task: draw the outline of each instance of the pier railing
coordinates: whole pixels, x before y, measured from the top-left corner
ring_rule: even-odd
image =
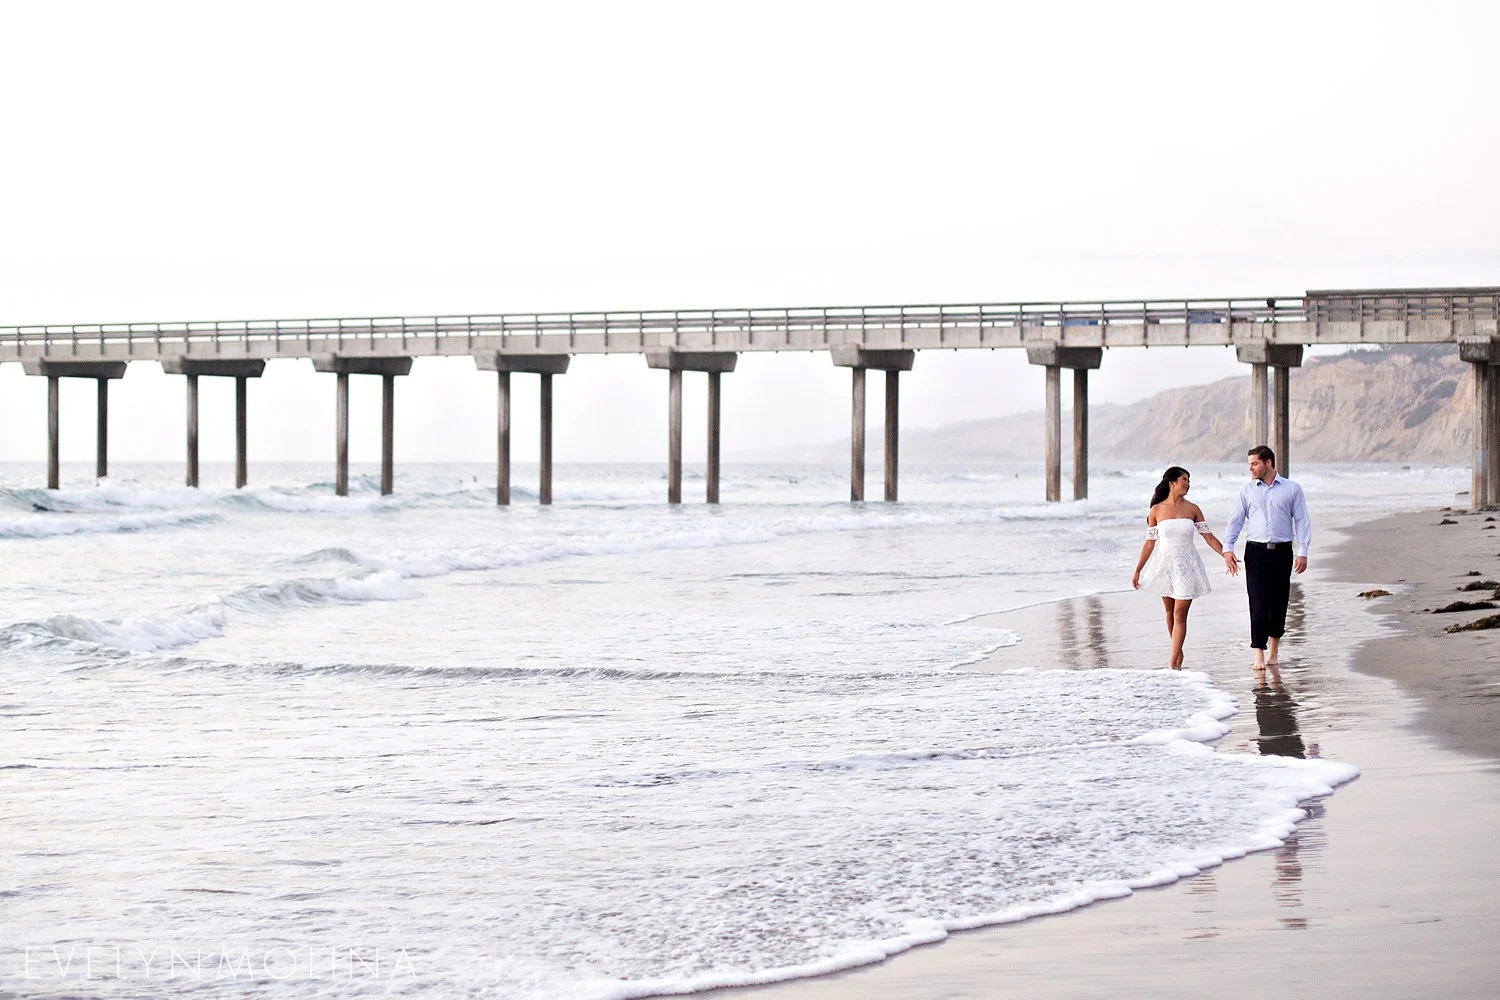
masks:
[[[1228,327],[1243,324],[1302,324],[1302,330],[1268,328],[1269,339],[1306,343],[1359,341],[1365,324],[1500,320],[1500,289],[1481,289],[1311,292],[1299,297],[1032,302],[1022,303],[509,314],[0,326],[0,359],[88,355],[146,359],[180,353],[282,356],[355,350],[459,354],[475,349],[541,346],[545,338],[549,349],[589,352],[639,351],[645,347],[690,343],[697,349],[802,350],[876,339],[886,344],[927,348],[998,346],[974,334],[1010,329],[1007,346],[1052,337],[1064,340],[1086,340],[1099,328],[1133,328],[1138,336],[1122,341],[1098,335],[1105,346],[1161,342],[1149,328],[1177,327],[1186,343],[1229,343]],[[1360,324],[1359,335],[1341,329],[1320,337],[1319,324]],[[1193,327],[1227,328],[1204,336],[1190,336]]]

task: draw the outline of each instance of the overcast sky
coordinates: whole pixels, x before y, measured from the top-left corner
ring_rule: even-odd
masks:
[[[777,4],[486,4],[258,3],[0,3],[0,324],[519,311],[955,302],[1159,296],[1291,295],[1317,287],[1500,283],[1500,84],[1493,47],[1500,21],[1495,4]],[[665,456],[666,375],[626,357],[580,358],[556,386],[558,460],[654,460]],[[820,355],[746,355],[724,385],[726,453],[847,434],[848,375]],[[422,359],[398,388],[397,461],[492,460],[494,380],[464,360]],[[1043,380],[1018,352],[927,353],[903,384],[903,422],[921,427],[1039,407]],[[332,460],[333,378],[284,360],[251,387],[252,460]],[[117,460],[181,459],[183,381],[139,363],[113,389],[111,452]],[[1240,372],[1228,350],[1109,351],[1093,398],[1116,402]],[[0,365],[0,460],[41,460],[45,453],[45,382]],[[64,381],[63,460],[93,454],[93,383]],[[203,459],[232,458],[230,383],[204,380]],[[378,380],[354,378],[353,458],[378,457]],[[518,376],[516,459],[535,457],[535,379]],[[703,378],[688,376],[688,460],[701,459]]]

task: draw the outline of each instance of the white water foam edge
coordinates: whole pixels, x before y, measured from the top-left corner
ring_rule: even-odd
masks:
[[[588,1000],[634,1000],[656,996],[693,994],[715,989],[766,985],[833,974],[879,963],[914,948],[941,942],[955,932],[1012,924],[1042,916],[1062,914],[1100,901],[1128,897],[1138,890],[1168,885],[1246,855],[1282,847],[1308,813],[1303,804],[1325,796],[1359,776],[1359,768],[1347,762],[1218,752],[1210,745],[1231,731],[1223,721],[1238,712],[1237,702],[1227,693],[1214,687],[1206,672],[1159,670],[1148,672],[1177,676],[1181,682],[1209,699],[1209,707],[1188,717],[1180,728],[1147,732],[1130,741],[1165,753],[1215,757],[1277,772],[1276,787],[1258,801],[1268,813],[1252,834],[1240,842],[1217,845],[1188,863],[1162,868],[1135,879],[1093,881],[1051,898],[981,914],[944,920],[925,918],[908,920],[904,935],[850,945],[836,954],[814,962],[740,973],[712,973],[687,979],[616,980],[599,978],[580,984]],[[1039,672],[1030,667],[1002,672],[1016,674]]]

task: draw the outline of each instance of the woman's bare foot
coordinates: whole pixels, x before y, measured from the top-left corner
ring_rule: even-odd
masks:
[[[1268,639],[1268,647],[1266,659],[1266,663],[1270,665],[1276,665],[1279,661],[1279,639],[1272,637]]]

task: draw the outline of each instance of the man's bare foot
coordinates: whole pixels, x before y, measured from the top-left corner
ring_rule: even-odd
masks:
[[[1279,640],[1273,637],[1268,639],[1268,646],[1266,658],[1266,662],[1271,665],[1276,665],[1279,661]]]
[[[1253,662],[1252,667],[1257,673],[1263,672],[1266,666],[1264,650],[1256,649]]]

